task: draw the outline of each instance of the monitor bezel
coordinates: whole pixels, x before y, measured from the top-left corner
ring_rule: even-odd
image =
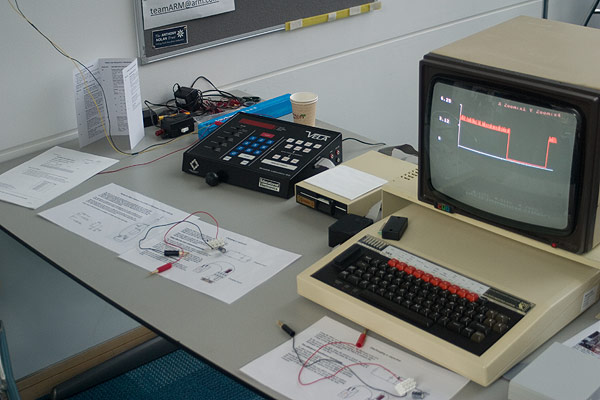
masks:
[[[420,201],[514,232],[545,242],[553,246],[577,253],[582,253],[592,248],[594,227],[598,202],[598,193],[600,154],[598,147],[599,107],[600,94],[596,91],[589,89],[539,78],[430,53],[420,62],[419,141],[419,179],[418,196]],[[530,102],[543,107],[575,111],[579,117],[569,197],[568,224],[565,229],[550,228],[521,222],[516,220],[499,216],[470,206],[436,191],[431,184],[428,154],[431,101],[434,84],[442,80],[461,87],[477,86],[483,87],[506,94],[511,100]]]

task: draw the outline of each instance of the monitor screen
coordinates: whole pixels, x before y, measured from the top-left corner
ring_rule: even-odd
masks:
[[[535,98],[519,95],[517,101],[514,93],[463,82],[449,81],[439,78],[434,83],[430,96],[429,131],[427,135],[430,172],[430,184],[432,189],[467,210],[475,214],[488,213],[510,225],[510,221],[535,227],[566,232],[572,230],[572,217],[575,192],[574,176],[576,167],[574,156],[580,117],[574,109],[539,103]]]

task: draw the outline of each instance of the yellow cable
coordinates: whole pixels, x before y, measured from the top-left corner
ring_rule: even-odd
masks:
[[[98,113],[103,130],[106,138],[113,150],[121,154],[130,156],[134,154],[124,152],[118,149],[114,144],[109,135],[104,122],[104,118],[101,111],[99,106],[91,92],[90,88],[81,69],[73,57],[72,57],[67,53],[57,44],[49,38],[47,36],[43,35],[59,52],[71,61],[75,66],[83,80],[85,88],[88,94],[92,100],[95,106]],[[12,9],[20,16],[32,26],[36,26],[10,1],[12,0],[7,0]],[[140,154],[158,149],[161,146],[157,146],[150,149],[144,150],[135,154]]]

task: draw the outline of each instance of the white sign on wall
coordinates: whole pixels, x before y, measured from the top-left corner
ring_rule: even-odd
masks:
[[[235,0],[185,0],[181,1],[169,0],[142,0],[143,18],[143,25],[145,30],[159,27],[190,20],[202,18],[235,10]]]

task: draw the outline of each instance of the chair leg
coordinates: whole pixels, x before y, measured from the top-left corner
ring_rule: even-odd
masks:
[[[593,15],[594,14],[596,13],[596,10],[600,2],[600,0],[596,0],[594,5],[587,17],[584,23],[584,26],[587,26]]]

